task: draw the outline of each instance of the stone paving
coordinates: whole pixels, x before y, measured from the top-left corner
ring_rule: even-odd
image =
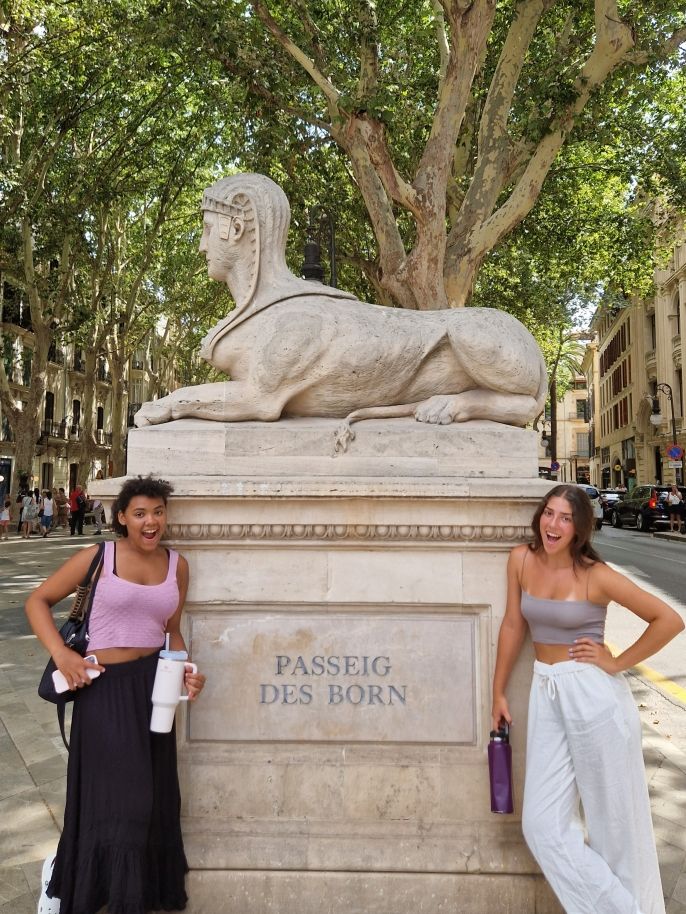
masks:
[[[96,542],[101,538],[89,533],[81,539],[58,531],[46,539],[32,537],[28,542],[13,535],[10,541],[0,543],[0,914],[35,914],[38,899],[42,861],[56,846],[62,819],[67,755],[60,736],[54,707],[37,697],[36,687],[47,657],[30,631],[22,607],[28,592],[77,549]],[[673,745],[664,722],[686,713],[686,709],[636,676],[629,677],[643,720],[645,755],[657,842],[668,914],[686,914],[686,746]],[[55,609],[61,621],[71,601],[67,599]]]

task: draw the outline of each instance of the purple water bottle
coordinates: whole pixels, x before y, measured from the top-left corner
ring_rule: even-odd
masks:
[[[512,751],[509,742],[509,727],[507,723],[502,721],[497,731],[491,731],[488,752],[491,804],[491,812],[501,814],[509,814],[514,813],[512,781]]]

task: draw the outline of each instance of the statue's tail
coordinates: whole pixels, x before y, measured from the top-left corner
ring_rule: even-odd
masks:
[[[333,456],[346,451],[349,442],[355,439],[355,434],[351,428],[352,423],[366,419],[397,418],[413,416],[416,408],[420,403],[415,403],[361,408],[353,411],[345,418],[335,432]]]

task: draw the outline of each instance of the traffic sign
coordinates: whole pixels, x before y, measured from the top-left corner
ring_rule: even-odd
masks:
[[[552,461],[550,465],[551,472],[552,471],[556,471],[560,469],[560,463],[556,461]]]
[[[678,445],[674,444],[667,448],[667,456],[673,460],[681,460],[684,454],[684,450]]]
[[[668,467],[671,468],[677,469],[681,469],[683,465],[683,461],[681,460],[670,460],[668,463]]]

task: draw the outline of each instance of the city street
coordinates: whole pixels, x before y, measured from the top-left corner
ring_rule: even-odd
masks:
[[[686,618],[686,569],[686,537],[672,541],[636,531],[630,528],[617,530],[607,524],[595,536],[594,545],[605,560],[618,570],[632,578],[638,585],[662,598]],[[681,747],[686,746],[686,634],[682,634],[636,670],[631,671],[632,686],[635,695],[652,724],[665,737]],[[605,637],[614,648],[622,650],[639,637],[645,626],[641,619],[616,604],[610,604]]]
[[[638,532],[632,529],[615,529],[609,526],[604,526],[595,538],[594,544],[604,559],[631,578],[640,586],[659,596],[675,608],[686,622],[686,588],[686,539],[673,541]],[[686,698],[686,648],[682,635],[650,659],[649,665],[667,679],[672,680],[683,689]],[[608,618],[607,639],[618,648],[624,648],[642,632],[645,624],[633,614],[611,607]]]

